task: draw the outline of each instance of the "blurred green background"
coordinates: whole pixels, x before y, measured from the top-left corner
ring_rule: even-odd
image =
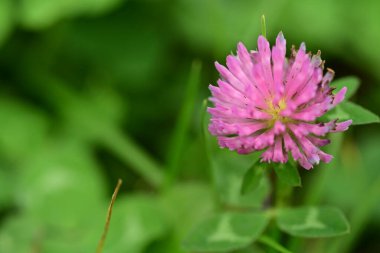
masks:
[[[380,2],[375,0],[360,1],[212,0],[53,0],[0,0],[0,253],[94,252],[103,229],[108,202],[118,177],[125,181],[116,204],[105,252],[164,252],[182,252],[181,240],[191,226],[214,210],[214,196],[200,130],[200,111],[202,100],[209,96],[207,85],[215,82],[218,76],[213,64],[216,59],[223,63],[226,55],[235,50],[238,41],[243,41],[248,48],[255,49],[257,36],[260,32],[260,15],[266,14],[268,39],[272,42],[279,31],[283,31],[289,45],[299,45],[303,40],[311,51],[321,50],[327,66],[335,70],[337,78],[349,75],[359,76],[362,84],[353,101],[380,115]],[[352,225],[352,233],[343,238],[306,242],[314,248],[303,252],[329,252],[314,250],[334,247],[340,252],[378,252],[380,248],[380,172],[380,130],[378,125],[352,127],[345,135],[339,159],[322,174],[318,169],[304,173],[304,187],[296,192],[298,198],[308,199],[305,192],[312,192],[315,201],[334,205],[344,209]],[[243,252],[263,252],[257,247]],[[310,191],[316,180],[320,187]],[[196,82],[200,74],[200,87],[191,84]]]

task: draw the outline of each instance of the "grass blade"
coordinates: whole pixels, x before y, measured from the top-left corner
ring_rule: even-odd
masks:
[[[193,114],[195,102],[198,94],[200,84],[201,62],[196,60],[192,64],[189,79],[185,93],[184,102],[181,109],[179,113],[178,119],[173,134],[171,143],[168,154],[168,161],[167,170],[166,185],[170,185],[175,179],[178,173],[180,167],[180,163],[184,150],[186,143],[186,138],[190,127],[191,119]]]

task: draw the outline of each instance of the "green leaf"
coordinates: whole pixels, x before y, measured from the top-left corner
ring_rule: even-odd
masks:
[[[199,225],[195,227],[185,239],[183,245],[186,250],[191,251],[225,251],[234,250],[246,247],[259,237],[268,223],[268,216],[262,213],[226,213],[211,217]]]
[[[175,224],[176,235],[183,237],[195,223],[197,223],[203,220],[205,216],[211,215],[214,211],[214,202],[212,188],[205,184],[197,183],[191,183],[181,182],[180,184],[174,185],[166,190],[160,197],[160,202],[167,217],[170,218],[171,222]],[[195,206],[198,208],[193,208]]]
[[[104,226],[104,220],[108,202],[105,198],[104,186],[97,163],[93,159],[91,150],[74,141],[70,141],[66,138],[61,139],[55,138],[53,142],[40,147],[39,152],[24,162],[17,171],[17,176],[13,182],[14,186],[14,194],[20,212],[13,214],[2,224],[0,234],[0,248],[5,252],[17,252],[22,253],[33,252],[37,248],[44,252],[62,253],[67,252],[88,252],[94,249],[94,242],[98,241]]]
[[[353,125],[367,124],[372,123],[379,123],[380,121],[379,116],[364,108],[358,105],[351,102],[344,102],[337,106],[338,112],[341,110],[339,120],[345,120],[352,119],[353,121]]]
[[[248,171],[244,174],[243,181],[241,189],[241,194],[245,195],[245,194],[254,190],[258,188],[260,184],[261,180],[263,180],[264,169],[265,165],[263,164],[258,160],[254,165],[250,167]]]
[[[350,230],[348,222],[343,213],[338,209],[331,207],[301,207],[295,208],[280,209],[277,214],[277,222],[280,229],[294,236],[314,238],[317,237],[329,237],[347,234]]]
[[[301,179],[298,170],[297,166],[293,163],[292,162],[288,162],[284,164],[283,163],[279,163],[273,164],[275,172],[280,180],[284,183],[290,186],[301,186]]]
[[[181,182],[180,184],[174,185],[162,192],[159,199],[162,211],[165,213],[165,216],[172,226],[170,232],[170,234],[165,236],[164,240],[156,241],[148,246],[148,248],[143,252],[164,253],[185,253],[182,246],[182,240],[193,226],[208,217],[215,212],[214,200],[215,196],[213,193],[212,189],[209,185],[201,183],[191,183]]]
[[[341,121],[349,119],[349,115],[344,111],[342,109],[339,104],[338,106],[329,111],[320,118],[321,121],[324,122],[339,119],[337,120]]]
[[[334,81],[331,85],[332,87],[336,87],[336,92],[340,90],[344,87],[347,87],[347,91],[345,97],[346,101],[347,100],[353,96],[356,92],[360,85],[360,79],[354,76],[348,76],[346,77],[340,78]]]
[[[104,185],[98,165],[93,158],[90,149],[79,143],[67,138],[63,140],[55,139],[54,143],[50,143],[42,147],[39,153],[26,161],[19,173],[16,183],[15,195],[18,200],[18,204],[23,211],[34,218],[52,226],[65,228],[80,227],[83,223],[92,222],[93,217],[89,214],[98,214],[101,209],[105,195]]]
[[[29,156],[33,156],[43,143],[45,140],[48,132],[49,122],[47,116],[33,106],[18,100],[5,97],[1,97],[0,100],[0,125],[0,153],[6,158],[17,162],[18,163],[25,161]],[[19,158],[23,156],[23,160]]]
[[[77,214],[77,210],[71,205],[59,206],[55,209],[48,209],[52,216],[57,213],[56,219],[60,220],[62,211],[57,211],[57,209],[65,209],[72,214],[72,218],[77,222],[63,226],[57,226],[50,222],[46,222],[45,218],[40,215],[39,217],[25,213],[11,216],[5,220],[0,229],[0,246],[1,252],[9,252],[26,253],[35,252],[37,248],[41,252],[52,252],[56,253],[75,252],[93,252],[100,237],[103,230],[107,209],[108,202],[104,201],[104,205],[95,209],[90,207],[85,207],[86,200],[84,197],[82,209],[86,210],[86,223],[81,219],[76,218]],[[152,196],[140,195],[130,195],[117,197],[113,210],[112,217],[106,242],[104,252],[125,252],[140,253],[145,252],[146,247],[155,240],[164,236],[168,228],[165,216],[161,210],[156,198]],[[47,215],[46,210],[44,215]]]
[[[267,177],[263,176],[262,179],[258,183],[258,187],[256,189],[252,189],[244,195],[241,195],[241,191],[243,178],[246,172],[258,158],[259,153],[255,153],[248,155],[240,155],[233,151],[218,148],[217,152],[213,154],[212,167],[216,186],[218,190],[219,196],[222,202],[227,205],[246,207],[261,207],[264,200],[269,193],[269,183]]]
[[[159,204],[159,200],[153,196],[141,195],[132,195],[128,196],[123,196],[117,199],[114,206],[111,223],[104,250],[104,252],[129,252],[138,253],[143,252],[147,246],[155,240],[163,237],[168,232],[168,223],[166,217]]]
[[[51,224],[47,224],[29,215],[23,214],[13,215],[7,218],[1,226],[0,235],[0,246],[1,252],[8,253],[14,252],[21,253],[25,253],[36,252],[36,248],[40,252],[52,252],[56,253],[75,252],[89,252],[94,251],[96,244],[100,237],[100,234],[104,226],[104,217],[94,216],[90,210],[88,216],[92,217],[92,222],[85,224],[82,223],[74,227],[65,228],[52,226]],[[106,204],[104,208],[106,211]]]

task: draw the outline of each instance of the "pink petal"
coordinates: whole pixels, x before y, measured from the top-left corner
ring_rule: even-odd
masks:
[[[262,134],[257,136],[255,142],[255,149],[260,150],[265,148],[274,144],[274,133],[273,129],[269,130],[268,130]]]
[[[261,162],[269,162],[271,161],[273,156],[274,148],[273,146],[270,146],[266,151],[261,154]]]
[[[333,156],[324,152],[320,150],[319,150],[318,154],[322,162],[323,161],[324,163],[328,163],[331,162],[331,161],[333,157]]]
[[[343,87],[334,97],[333,102],[333,106],[335,106],[341,102],[342,102],[344,98],[347,91],[347,87]]]
[[[271,52],[269,43],[264,36],[259,36],[258,42],[258,46],[261,62],[260,61],[261,70],[267,86],[271,94],[274,94],[273,79],[272,69],[271,62]]]
[[[229,83],[235,88],[240,91],[244,91],[244,84],[239,80],[225,67],[217,62],[215,62],[215,66],[218,71],[223,79],[227,81]]]
[[[277,138],[275,142],[273,156],[273,161],[275,162],[286,163],[287,161],[287,155],[283,153],[282,140],[282,138]]]
[[[336,124],[335,129],[334,129],[330,132],[339,132],[346,131],[352,123],[352,120],[346,120],[348,121],[341,122]]]
[[[276,45],[273,47],[272,52],[273,70],[274,90],[275,96],[274,100],[274,104],[278,104],[279,101],[281,97],[284,93],[285,89],[283,81],[285,69],[285,63],[286,45],[286,41],[282,33],[283,32],[280,32],[276,40]]]

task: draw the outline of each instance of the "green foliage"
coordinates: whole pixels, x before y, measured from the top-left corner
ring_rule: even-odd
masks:
[[[354,103],[347,101],[340,103],[336,108],[335,108],[327,113],[327,114],[322,117],[328,120],[332,120],[339,119],[339,121],[352,120],[352,125],[360,125],[374,123],[379,123],[380,121],[379,116],[372,112]]]
[[[12,29],[13,25],[12,9],[12,1],[10,0],[3,0],[1,1],[0,2],[0,45],[4,44],[3,43],[7,38]]]
[[[106,244],[106,252],[157,253],[187,253],[181,242],[195,224],[199,224],[188,239],[194,239],[189,247],[235,248],[234,253],[283,252],[338,253],[358,250],[376,252],[374,240],[357,238],[376,238],[379,230],[380,212],[376,202],[379,195],[378,150],[379,136],[378,125],[362,126],[349,132],[341,149],[338,141],[343,135],[328,136],[334,141],[326,149],[333,147],[334,160],[328,165],[321,164],[311,171],[302,171],[303,189],[288,187],[302,184],[297,169],[289,165],[274,166],[274,170],[257,169],[259,153],[241,155],[220,148],[207,129],[209,118],[204,109],[202,134],[205,142],[200,141],[198,107],[200,99],[208,96],[207,83],[215,83],[217,73],[211,63],[216,60],[224,63],[225,54],[234,50],[238,41],[243,41],[249,49],[255,50],[261,14],[267,17],[267,37],[272,43],[279,30],[284,31],[289,46],[305,41],[310,51],[322,50],[325,66],[333,68],[339,77],[352,72],[362,80],[359,94],[353,97],[359,86],[359,79],[352,76],[338,79],[331,84],[338,89],[348,86],[346,99],[353,98],[356,103],[370,109],[374,114],[351,102],[344,102],[328,114],[329,119],[353,119],[355,125],[379,122],[380,95],[379,48],[379,2],[375,0],[351,3],[324,1],[309,2],[299,1],[219,1],[181,0],[177,1],[67,0],[1,0],[0,8],[0,253],[61,252],[93,252],[102,232],[112,187],[116,178],[122,177],[125,182],[117,200]],[[297,205],[311,202],[317,206],[322,198],[329,205],[342,207],[348,215],[353,232],[338,240],[319,239],[292,244],[293,237],[285,241],[275,223],[267,222],[278,214],[277,220],[283,231],[298,236],[322,236],[343,234],[347,225],[340,213],[322,207],[318,219],[326,225],[324,230],[293,230],[304,223],[307,217],[302,208],[272,209],[276,203],[288,204],[284,198]],[[223,242],[210,243],[203,236],[207,231],[211,233],[226,216],[231,218],[232,236]],[[196,63],[189,79],[189,67],[195,58],[202,62],[202,76]],[[165,178],[171,178],[171,183],[163,187]],[[204,218],[221,213],[203,223]],[[296,193],[288,197],[288,189]],[[269,179],[285,185],[280,187]],[[266,214],[254,212],[264,209]]]
[[[74,17],[83,14],[92,15],[104,12],[108,10],[113,8],[123,0],[97,0],[93,1],[89,0],[80,1],[64,0],[49,1],[39,0],[22,0],[18,2],[18,6],[20,13],[20,20],[23,25],[30,28],[37,29],[45,28],[52,25],[58,21],[62,19]]]
[[[288,250],[281,245],[273,239],[269,237],[265,236],[261,236],[258,240],[258,242],[259,242],[266,245],[270,247],[278,252],[283,253],[290,253],[292,252]]]
[[[193,229],[184,241],[184,248],[190,251],[200,251],[204,252],[213,251],[211,252],[220,251],[228,251],[246,247],[251,243],[258,238],[265,228],[268,222],[268,217],[262,213],[226,213],[214,216],[208,219]]]
[[[282,163],[272,165],[274,166],[274,170],[280,181],[287,185],[292,186],[301,186],[301,178],[299,174],[297,166],[294,162],[290,161],[284,164]]]
[[[80,225],[79,221],[84,222],[92,222],[93,217],[88,215],[89,210],[101,210],[99,209],[103,207],[103,200],[105,196],[103,182],[100,175],[96,169],[96,165],[87,148],[73,141],[67,140],[56,141],[58,143],[49,143],[36,155],[32,158],[24,165],[17,182],[16,197],[18,200],[18,205],[22,207],[25,212],[48,224],[67,227],[76,226]],[[99,214],[95,211],[92,214],[96,215]],[[91,180],[83,180],[86,178],[91,178]]]
[[[173,186],[160,197],[160,204],[167,219],[170,223],[171,229],[169,237],[164,244],[165,245],[159,244],[161,252],[156,245],[152,245],[152,252],[160,252],[164,253],[166,252],[181,253],[186,252],[182,247],[182,240],[193,226],[212,214],[215,208],[214,196],[209,186],[205,184],[193,183],[181,183],[183,184]]]
[[[168,228],[168,223],[162,210],[158,204],[158,200],[152,196],[137,195],[133,196],[126,196],[118,199],[114,206],[113,215],[111,223],[112,229],[109,233],[104,252],[130,252],[139,253],[144,251],[148,244],[154,240],[163,236],[166,232]]]
[[[351,119],[353,120],[353,125],[357,125],[373,123],[379,123],[380,121],[379,117],[375,114],[368,110],[354,103],[347,101],[350,98],[355,94],[360,85],[360,80],[356,77],[351,76],[338,79],[331,84],[332,87],[336,87],[336,92],[343,88],[343,87],[347,87],[347,90],[345,98],[347,100],[340,104],[335,108],[329,112],[324,116],[330,120],[339,119],[339,121],[343,121]]]
[[[14,185],[9,179],[15,176],[13,170],[7,166],[1,163],[0,168],[0,183],[1,187],[0,194],[0,210],[4,208],[4,207],[8,207],[12,201],[15,188]]]
[[[93,242],[99,238],[99,232],[102,228],[101,219],[97,222],[98,217],[92,213],[90,214],[95,220],[90,223],[82,223],[77,226],[71,226],[68,228],[58,227],[54,225],[45,223],[44,221],[36,219],[35,217],[27,215],[16,215],[11,217],[2,225],[2,229],[0,232],[0,244],[2,252],[9,253],[17,252],[22,253],[27,253],[32,251],[41,250],[45,252],[55,252],[60,253],[78,251],[87,252],[95,249]]]
[[[47,118],[42,112],[30,105],[17,100],[1,97],[0,100],[0,118],[1,122],[0,127],[0,149],[3,156],[12,161],[23,162],[18,158],[21,156],[25,157],[26,156],[35,155],[34,151],[41,145],[44,143],[48,129],[49,123]]]
[[[219,150],[217,154],[213,158],[212,163],[216,186],[222,203],[228,205],[246,207],[260,207],[265,199],[269,192],[269,182],[264,176],[257,188],[244,195],[241,195],[242,180],[244,175],[254,161],[258,158],[258,154],[243,156],[239,155],[228,150]]]
[[[103,201],[105,195],[101,177],[94,169],[95,165],[86,148],[67,140],[63,140],[56,144],[50,143],[24,165],[22,170],[18,171],[18,179],[15,183],[14,194],[18,206],[23,210],[21,214],[12,215],[3,226],[0,235],[0,245],[4,246],[4,252],[29,252],[35,248],[39,248],[51,252],[87,251],[95,246],[93,242],[98,238],[103,225],[101,212],[106,206]],[[82,180],[85,178],[91,178],[91,180]]]
[[[249,192],[257,189],[260,185],[262,180],[264,180],[263,178],[265,170],[267,167],[266,165],[262,163],[258,160],[254,165],[250,167],[248,171],[245,174],[243,178],[243,182],[241,188],[241,192],[243,195]]]
[[[185,146],[188,143],[186,139],[190,126],[191,119],[194,111],[194,107],[197,96],[199,92],[201,69],[201,63],[198,61],[194,61],[192,64],[191,71],[189,76],[189,80],[185,94],[186,94],[177,122],[176,127],[173,134],[172,141],[171,145],[168,152],[168,167],[167,169],[171,172],[168,175],[167,180],[169,184],[174,180],[180,168],[180,164],[183,154]]]
[[[350,76],[346,77],[340,78],[332,82],[331,86],[336,88],[336,91],[338,91],[342,89],[343,87],[347,87],[347,91],[345,97],[346,101],[347,100],[353,96],[356,92],[358,89],[360,85],[360,81],[357,77],[353,76]]]
[[[350,229],[347,220],[341,211],[335,208],[327,207],[300,207],[298,208],[290,208],[278,210],[277,219],[278,224],[281,230],[294,236],[315,238],[316,237],[329,237],[343,235],[348,233]]]
[[[356,104],[349,102],[344,102],[338,106],[340,111],[338,114],[342,116],[338,118],[342,120],[352,119],[353,121],[353,125],[357,125],[373,123],[379,123],[380,121],[379,116],[364,108]]]

